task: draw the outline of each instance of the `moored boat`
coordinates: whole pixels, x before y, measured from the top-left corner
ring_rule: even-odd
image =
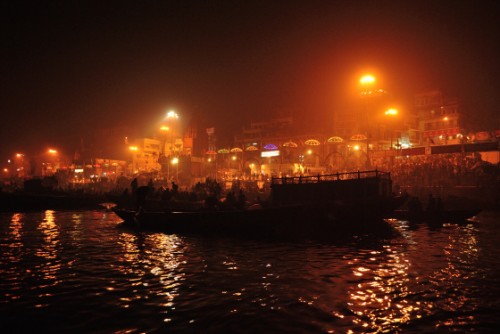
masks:
[[[414,222],[426,222],[457,223],[464,222],[478,215],[482,210],[474,208],[476,209],[446,209],[437,211],[429,212],[430,211],[413,212],[410,210],[399,209],[390,214],[387,218],[392,218],[402,220],[406,220]]]
[[[113,208],[114,212],[123,219],[125,225],[174,233],[193,233],[234,234],[268,236],[296,236],[309,237],[351,233],[365,233],[374,234],[387,232],[387,225],[383,220],[383,215],[402,204],[404,197],[392,196],[390,174],[376,171],[371,171],[296,178],[276,178],[272,180],[271,198],[267,206],[233,210],[211,210],[205,209],[193,211],[152,211],[142,210],[136,211],[117,208]]]
[[[43,192],[34,192],[21,191],[17,192],[0,192],[0,212],[24,211],[55,210],[93,210],[102,209],[101,203],[105,201],[105,199],[98,195],[90,195],[77,193],[49,191]]]
[[[312,176],[273,178],[271,186],[271,200],[273,205],[294,205],[299,204],[327,211],[330,216],[336,220],[347,221],[357,221],[364,220],[371,221],[384,218],[384,216],[401,206],[407,199],[408,195],[394,195],[392,191],[392,182],[390,173],[376,170],[371,171],[361,171]]]

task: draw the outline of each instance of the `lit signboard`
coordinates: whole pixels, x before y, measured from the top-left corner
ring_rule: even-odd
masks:
[[[261,157],[271,157],[278,156],[280,155],[280,151],[278,150],[273,150],[271,151],[265,151],[261,152]]]

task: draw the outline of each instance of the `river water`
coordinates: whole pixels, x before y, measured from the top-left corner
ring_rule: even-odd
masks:
[[[110,212],[98,211],[66,212],[45,211],[34,213],[0,213],[0,314],[3,333],[42,331],[57,333],[81,332],[104,333],[325,333],[402,332],[406,333],[465,332],[493,333],[500,324],[500,213],[482,212],[479,220],[469,224],[446,224],[439,228],[422,225],[412,226],[403,221],[390,222],[399,233],[393,237],[382,240],[353,237],[342,241],[293,241],[170,235],[159,233],[143,233],[116,227],[120,219]]]

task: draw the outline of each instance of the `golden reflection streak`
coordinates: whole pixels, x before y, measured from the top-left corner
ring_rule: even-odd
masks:
[[[58,250],[57,248],[60,242],[59,237],[60,234],[59,227],[56,223],[54,211],[48,210],[44,212],[45,216],[38,226],[38,230],[43,234],[43,242],[40,247],[35,253],[35,255],[46,260],[46,261],[38,266],[39,271],[45,280],[52,281],[48,286],[53,286],[58,284],[57,277],[57,273],[61,268],[61,264],[58,257]]]
[[[131,301],[144,298],[149,298],[150,294],[163,296],[165,300],[162,305],[167,309],[163,312],[166,314],[175,307],[174,301],[178,294],[178,290],[184,279],[185,274],[178,269],[184,262],[183,240],[175,235],[168,235],[160,233],[148,235],[136,235],[125,233],[120,234],[120,244],[123,249],[122,256],[118,262],[123,264],[116,268],[130,279],[130,283],[134,287],[130,292],[132,296],[119,298],[123,308],[128,308]],[[149,289],[142,289],[142,287],[153,284],[151,275],[156,276],[161,287],[152,287]],[[165,323],[171,320],[168,318],[164,318]]]
[[[22,259],[23,246],[22,237],[23,223],[22,219],[24,218],[23,214],[16,213],[12,215],[9,226],[9,232],[7,236],[6,235],[9,246],[4,248],[4,257],[9,263],[20,262]],[[7,266],[5,271],[0,269],[0,274],[3,279],[11,282],[12,286],[9,290],[5,292],[5,298],[15,300],[21,298],[21,289],[19,276],[20,274],[15,266]]]
[[[10,233],[10,238],[9,246],[8,250],[5,255],[7,259],[11,262],[19,262],[21,259],[21,254],[23,246],[22,237],[23,221],[22,223],[23,214],[16,213],[12,215],[9,227]]]
[[[412,239],[408,244],[409,249],[396,250],[388,246],[384,246],[384,252],[371,252],[368,260],[378,265],[371,271],[356,264],[361,260],[355,259],[348,262],[353,266],[353,274],[358,283],[350,289],[348,306],[357,317],[352,321],[355,325],[370,329],[377,332],[398,331],[401,325],[431,315],[437,309],[454,312],[460,309],[469,313],[477,307],[467,295],[467,281],[469,273],[468,269],[462,270],[462,266],[469,268],[478,260],[479,252],[474,228],[465,228],[465,233],[453,234],[449,236],[449,244],[442,249],[438,247],[430,250],[424,255],[434,259],[440,253],[445,255],[445,267],[432,268],[429,276],[422,272],[415,276],[415,268],[410,275],[411,262],[410,255],[414,255],[422,260],[422,252],[417,248],[411,249],[416,242]],[[475,323],[474,316],[464,317],[457,316],[457,319],[446,319],[436,325],[436,328],[444,327],[462,326]],[[448,298],[433,298],[437,289],[441,291],[450,291]],[[422,294],[427,297],[416,300],[411,296]],[[404,238],[412,238],[408,233]]]

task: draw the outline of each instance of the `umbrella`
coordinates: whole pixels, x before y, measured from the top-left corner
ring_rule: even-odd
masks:
[[[264,149],[269,150],[276,150],[279,148],[274,144],[266,144],[265,146],[264,144]]]
[[[230,151],[230,152],[235,153],[240,153],[244,151],[240,148],[238,147],[234,147],[236,148],[232,148]]]
[[[307,145],[312,146],[319,146],[320,144],[320,142],[318,140],[314,139],[310,139],[303,142]]]
[[[228,154],[230,151],[227,149],[219,149],[217,152],[217,153],[222,154]]]
[[[334,143],[332,144],[338,143],[342,143],[344,141],[343,138],[342,138],[338,136],[333,136],[329,138],[328,138],[327,142],[330,143]]]
[[[283,147],[288,147],[295,148],[299,146],[295,143],[296,142],[291,141],[288,141],[282,144]]]
[[[351,135],[350,140],[356,141],[360,141],[368,139],[366,138],[368,137],[362,134],[356,134],[352,136]]]
[[[253,146],[249,146],[244,150],[249,151],[257,151],[258,149],[257,147],[252,145]]]
[[[210,150],[206,151],[206,154],[210,155],[214,155],[218,153],[217,152],[213,150]]]

